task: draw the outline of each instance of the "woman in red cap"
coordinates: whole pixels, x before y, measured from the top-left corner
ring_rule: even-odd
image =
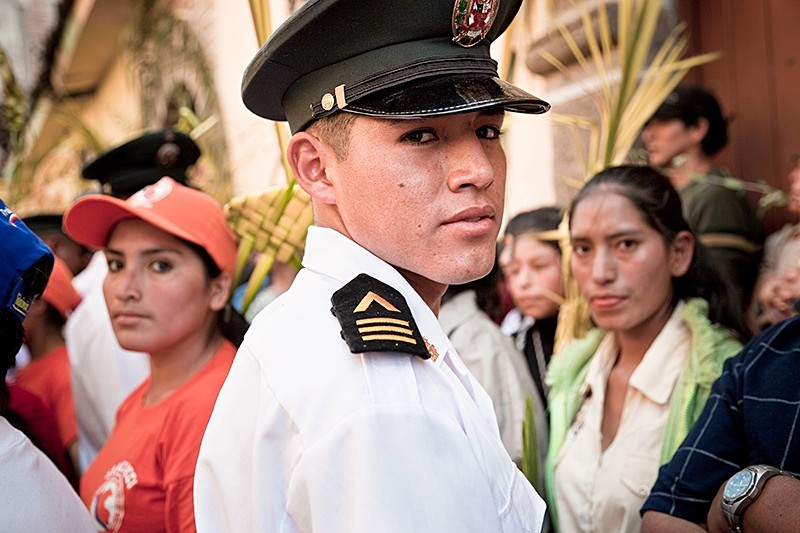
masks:
[[[77,200],[65,214],[65,228],[80,243],[104,248],[110,270],[104,284],[104,293],[115,333],[122,348],[149,353],[151,374],[120,406],[114,431],[81,480],[81,496],[98,526],[111,531],[194,531],[193,485],[194,471],[201,440],[219,389],[228,373],[236,347],[223,336],[221,317],[228,301],[237,241],[227,226],[222,208],[211,197],[166,177],[124,201],[104,195],[92,195]]]

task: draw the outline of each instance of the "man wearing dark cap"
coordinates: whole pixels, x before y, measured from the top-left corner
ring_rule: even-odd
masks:
[[[260,50],[243,77],[243,101],[252,111],[265,118],[288,121],[293,133],[287,154],[298,183],[312,198],[316,224],[309,229],[303,267],[290,289],[256,316],[217,401],[202,444],[195,479],[195,518],[199,531],[463,532],[540,531],[545,505],[503,448],[489,397],[467,370],[435,318],[446,286],[477,279],[491,270],[503,208],[506,165],[500,138],[505,111],[543,113],[549,104],[497,78],[496,63],[489,57],[489,44],[509,26],[522,0],[310,0],[283,24]]]
[[[82,170],[82,178],[100,181],[104,193],[120,198],[126,198],[148,185],[155,183],[164,176],[168,176],[182,184],[186,184],[188,180],[186,172],[199,158],[201,153],[196,143],[186,134],[168,128],[147,133],[104,152]]]
[[[747,197],[743,191],[727,187],[722,181],[731,175],[727,170],[716,165],[713,158],[728,142],[727,122],[714,95],[697,85],[678,86],[665,100],[645,126],[642,136],[650,164],[663,170],[680,194],[686,221],[704,246],[708,249],[714,264],[730,288],[735,307],[744,310],[749,306],[758,272],[764,238],[763,227]]]
[[[86,469],[110,434],[115,422],[117,409],[121,402],[150,373],[147,354],[122,350],[113,332],[102,290],[107,268],[105,254],[97,252],[87,268],[73,280],[73,284],[83,298],[83,302],[67,320],[65,334],[71,366],[72,385],[79,438],[79,468],[81,472]],[[200,149],[189,136],[168,128],[146,133],[100,154],[83,169],[82,177],[100,182],[105,193],[118,198],[127,198],[140,189],[168,176],[182,183],[187,183],[187,170],[200,156]]]

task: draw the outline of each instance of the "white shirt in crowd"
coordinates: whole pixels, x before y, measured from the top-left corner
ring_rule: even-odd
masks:
[[[0,508],[0,532],[42,533],[56,531],[67,533],[83,533],[96,531],[86,508],[67,480],[50,460],[23,434],[9,424],[5,418],[0,417],[0,494],[3,502]]]

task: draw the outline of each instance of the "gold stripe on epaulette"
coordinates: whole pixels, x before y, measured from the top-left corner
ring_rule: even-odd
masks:
[[[391,318],[368,318],[366,319],[360,319],[356,320],[356,325],[360,325],[376,323],[388,323],[406,326],[410,326],[410,322],[406,320],[395,319]]]
[[[379,304],[387,310],[393,312],[400,312],[400,310],[384,298],[374,292],[370,291],[362,299],[353,311],[353,313],[363,312],[367,310],[370,305],[373,301]]]
[[[403,342],[416,345],[417,343],[415,339],[401,336],[397,335],[369,335],[361,337],[364,341],[383,340],[396,341]]]
[[[370,333],[384,331],[397,333],[401,333],[409,335],[413,335],[413,331],[406,328],[402,328],[394,326],[370,326],[364,327],[358,329],[359,332],[363,334],[366,333]]]

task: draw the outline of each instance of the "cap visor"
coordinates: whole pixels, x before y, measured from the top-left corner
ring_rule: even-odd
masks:
[[[196,243],[197,238],[189,234],[151,209],[141,208],[119,199],[104,195],[89,195],[78,200],[68,209],[64,216],[64,227],[69,235],[82,244],[98,248],[105,247],[112,231],[119,222],[132,219],[139,219],[163,231],[181,239]]]
[[[507,82],[495,77],[479,75],[452,76],[448,75],[420,81],[373,94],[349,104],[343,111],[375,117],[392,118],[418,118],[453,114],[495,108],[502,108],[508,111],[531,114],[540,114],[550,110],[550,104],[539,98]]]

